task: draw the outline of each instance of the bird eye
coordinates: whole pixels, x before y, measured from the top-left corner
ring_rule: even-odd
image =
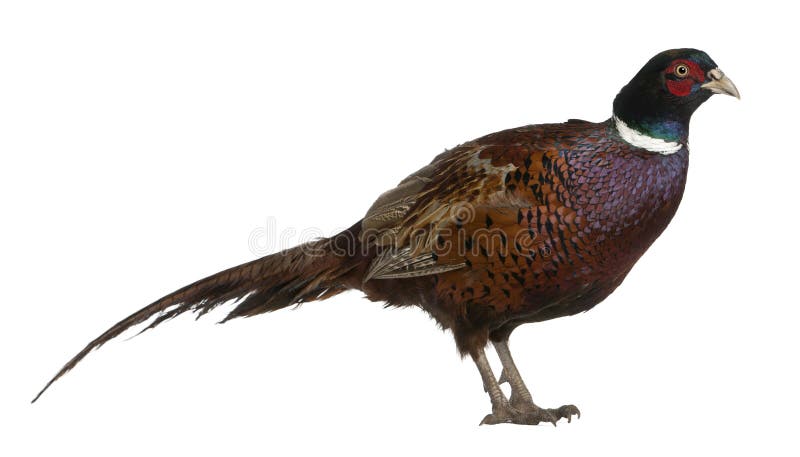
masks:
[[[686,77],[689,73],[689,69],[686,65],[682,64],[680,64],[676,66],[674,70],[674,74],[679,77],[682,78]]]

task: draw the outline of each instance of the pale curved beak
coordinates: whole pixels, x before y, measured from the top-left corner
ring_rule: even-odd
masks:
[[[709,71],[707,75],[711,81],[704,83],[701,87],[712,91],[713,93],[730,95],[740,99],[740,95],[734,83],[720,70],[717,68]]]

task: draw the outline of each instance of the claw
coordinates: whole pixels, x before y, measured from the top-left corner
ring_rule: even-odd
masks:
[[[573,405],[565,405],[558,408],[557,412],[559,416],[567,419],[569,424],[571,421],[572,415],[576,415],[578,419],[582,416],[579,409]]]

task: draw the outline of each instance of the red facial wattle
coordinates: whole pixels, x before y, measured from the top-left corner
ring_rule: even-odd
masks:
[[[666,86],[670,93],[676,96],[683,97],[689,95],[692,91],[694,84],[703,82],[706,77],[701,67],[696,63],[690,60],[679,59],[671,63],[665,71],[666,77]],[[675,77],[675,70],[679,65],[683,65],[687,67],[689,71],[685,77],[681,78]]]
[[[673,95],[681,97],[686,96],[690,94],[695,81],[691,79],[673,80],[668,79],[666,83],[668,89]]]

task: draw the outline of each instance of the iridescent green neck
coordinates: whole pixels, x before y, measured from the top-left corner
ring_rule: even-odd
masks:
[[[620,113],[614,115],[621,119],[631,128],[646,136],[661,139],[670,142],[675,142],[684,143],[688,138],[688,122],[682,122],[674,120],[657,119],[649,118],[631,118]]]

